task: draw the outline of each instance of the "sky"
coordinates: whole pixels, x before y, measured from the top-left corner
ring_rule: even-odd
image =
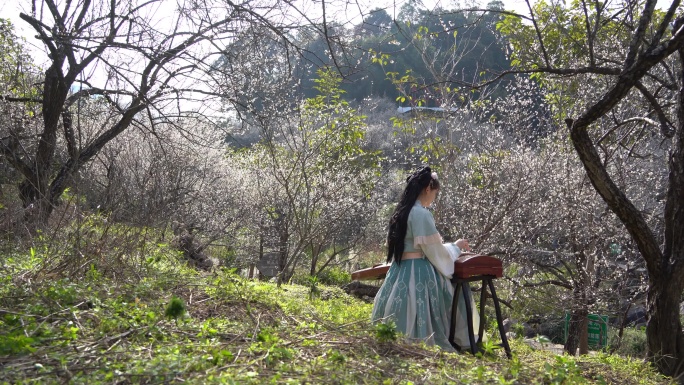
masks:
[[[344,21],[351,20],[352,25],[361,22],[360,13],[367,13],[371,10],[383,6],[391,16],[396,16],[403,5],[409,1],[417,1],[422,2],[424,8],[430,10],[439,7],[448,9],[474,7],[478,6],[484,8],[490,0],[326,0],[326,14],[335,16],[337,20]],[[44,55],[44,47],[34,38],[35,32],[27,23],[19,18],[19,12],[29,10],[32,3],[28,0],[0,0],[0,17],[9,18],[14,25],[16,33],[26,39],[26,45],[37,64],[41,65],[45,63],[47,59]],[[290,3],[297,5],[303,15],[314,18],[322,13],[320,0],[289,0]],[[502,0],[505,9],[523,14],[527,14],[527,6],[524,0]],[[163,0],[169,3],[170,7],[160,7],[163,15],[163,9],[174,10],[176,2],[184,0]],[[659,4],[669,4],[669,0],[659,0]]]
[[[325,0],[328,21],[332,18],[348,26],[357,25],[363,21],[361,15],[383,6],[391,17],[396,17],[404,4],[411,0]],[[30,13],[32,1],[26,0],[0,0],[0,17],[10,19],[14,26],[16,34],[25,39],[24,45],[36,65],[42,68],[47,68],[50,64],[44,45],[35,38],[36,32],[23,20],[19,16],[20,12]],[[321,0],[285,0],[296,7],[300,12],[288,12],[280,16],[285,19],[290,22],[307,18],[316,22],[321,22],[322,8]],[[164,2],[155,4],[150,9],[149,13],[153,15],[151,20],[163,30],[175,27],[173,12],[177,6],[191,0],[161,0]],[[459,5],[458,1],[465,1],[471,8],[476,1],[483,2],[480,6],[484,8],[490,0],[412,0],[423,2],[423,9],[431,10],[437,8],[449,9],[466,8]],[[86,70],[86,77],[90,84],[104,87],[108,80],[107,70],[102,67],[101,63],[95,62]],[[505,6],[515,7],[516,3],[525,4],[523,0],[503,0]],[[269,6],[273,5],[273,0],[243,0],[241,1],[260,2]],[[141,3],[146,0],[132,0]],[[55,0],[58,4],[63,3],[59,0]],[[41,2],[37,1],[38,8]]]
[[[336,15],[338,20],[352,20],[353,24],[361,21],[359,16],[362,12],[367,13],[371,10],[383,6],[391,16],[398,14],[401,8],[408,0],[326,0],[327,13]],[[20,12],[30,10],[31,2],[27,0],[0,0],[0,17],[10,19],[13,24],[18,35],[26,38],[29,49],[35,58],[35,51],[42,51],[42,46],[36,46],[37,42],[33,37],[35,33],[29,25],[18,16]],[[416,0],[422,2],[425,9],[433,9],[437,7],[448,8],[457,8],[459,4],[468,4],[477,3],[479,0]],[[320,0],[294,0],[301,4],[300,9],[308,16],[320,14]],[[527,9],[524,0],[503,0],[506,9],[523,12]],[[484,7],[490,0],[480,0],[480,6]],[[175,5],[177,0],[165,0]],[[171,5],[168,9],[174,9]]]

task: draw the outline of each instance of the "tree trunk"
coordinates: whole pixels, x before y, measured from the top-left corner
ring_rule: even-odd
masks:
[[[661,277],[659,282],[651,286],[648,295],[648,321],[646,329],[648,348],[648,357],[658,369],[662,373],[676,378],[684,374],[684,335],[680,321],[679,306],[684,277]],[[684,380],[680,377],[680,383]]]
[[[578,347],[579,349],[583,328],[586,335],[587,321],[588,312],[586,299],[584,293],[584,289],[575,283],[576,286],[573,288],[574,304],[568,327],[568,338],[563,349],[569,354],[575,356]]]
[[[315,276],[317,271],[316,270],[321,248],[322,248],[320,244],[316,244],[315,246],[313,242],[311,244],[311,249],[312,257],[310,267],[310,271],[309,275],[311,276]]]
[[[589,276],[587,270],[587,257],[584,252],[580,252],[576,261],[577,269],[573,285],[573,309],[568,330],[568,338],[563,349],[571,355],[575,355],[579,347],[579,354],[588,354],[588,304]]]
[[[286,222],[284,213],[279,219],[278,217],[277,225],[280,225],[278,229],[279,235],[279,251],[278,249],[279,257],[279,263],[277,277],[277,283],[279,287],[284,281],[285,283],[288,279],[286,269],[287,267],[289,234],[287,224],[287,220]]]
[[[63,67],[67,57],[66,51],[73,52],[71,42],[64,44],[60,41],[52,57],[52,63],[45,73],[42,101],[43,129],[40,135],[34,159],[24,163],[21,168],[25,178],[19,188],[19,194],[26,212],[25,219],[30,228],[35,228],[47,222],[58,200],[81,165],[89,161],[110,141],[130,126],[135,115],[147,106],[142,101],[148,98],[150,71],[153,67],[152,63],[146,67],[145,85],[139,89],[139,95],[134,97],[118,122],[94,139],[83,149],[77,148],[71,125],[71,117],[66,102],[71,86],[79,73],[96,56],[91,56],[84,61],[75,65],[70,62],[67,74],[63,74]],[[55,153],[57,149],[57,137],[61,118],[70,159],[56,170]],[[22,14],[22,18],[38,28],[30,17]],[[100,46],[101,51],[106,46]]]
[[[625,310],[622,315],[622,316],[618,333],[617,343],[610,346],[610,353],[614,353],[619,350],[620,346],[621,348],[624,332],[624,330],[627,325],[627,320],[628,314],[632,304],[630,303]]]
[[[579,350],[579,355],[585,355],[589,353],[588,340],[588,311],[586,315],[582,320],[580,327]]]
[[[669,160],[669,182],[664,213],[665,224],[664,242],[659,243],[641,213],[626,196],[623,191],[619,190],[608,174],[586,130],[586,126],[574,125],[572,120],[566,120],[571,130],[571,139],[593,185],[611,209],[620,219],[627,229],[646,263],[649,276],[648,305],[649,320],[647,326],[648,356],[661,373],[675,377],[684,374],[684,339],[679,318],[679,304],[684,286],[684,87],[680,93],[679,121],[673,143],[674,147]]]
[[[681,66],[684,62],[684,48],[679,48],[678,52],[680,65],[679,74],[679,91],[677,117],[677,125],[673,138],[673,147],[668,160],[669,173],[668,177],[669,183],[667,191],[664,212],[665,227],[664,232],[663,252],[659,255],[644,255],[644,258],[659,261],[658,269],[649,269],[648,320],[646,331],[648,346],[648,357],[662,373],[679,379],[680,383],[684,383],[684,337],[679,313],[681,297],[684,286],[684,70]],[[682,26],[682,18],[676,23]]]
[[[43,93],[42,111],[44,127],[39,139],[35,157],[30,165],[24,180],[19,187],[19,193],[22,204],[25,209],[25,221],[31,226],[45,222],[53,209],[49,200],[50,170],[55,152],[58,126],[62,110],[62,105],[68,93],[68,87],[61,72],[62,58],[55,58],[53,64],[46,70]]]

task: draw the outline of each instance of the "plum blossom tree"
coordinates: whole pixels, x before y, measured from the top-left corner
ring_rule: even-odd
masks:
[[[684,57],[684,22],[679,1],[671,1],[662,11],[656,9],[656,0],[641,2],[578,2],[567,8],[560,4],[537,3],[529,6],[528,23],[522,23],[522,16],[509,16],[498,27],[511,41],[511,55],[517,71],[532,74],[548,91],[548,98],[553,101],[555,118],[566,123],[572,143],[592,185],[628,231],[648,270],[648,323],[646,328],[649,357],[662,373],[677,377],[684,372],[684,337],[678,311],[684,283],[684,122],[682,61]],[[644,201],[628,177],[623,179],[622,168],[614,162],[620,158],[636,162],[645,161],[653,163],[652,180],[656,187],[651,193],[652,199]],[[659,201],[663,203],[655,205],[648,202]]]
[[[145,128],[153,133],[157,124],[175,125],[179,119],[190,116],[215,118],[222,101],[229,100],[239,104],[238,89],[220,94],[210,87],[216,83],[212,77],[217,61],[242,30],[268,30],[296,53],[294,42],[288,39],[287,31],[300,23],[291,16],[300,13],[291,2],[279,1],[265,5],[259,1],[231,2],[204,0],[178,3],[173,10],[164,9],[169,4],[159,0],[143,2],[125,0],[105,1],[59,2],[45,0],[26,4],[31,9],[19,16],[33,29],[49,60],[35,95],[28,90],[14,90],[2,98],[15,103],[38,105],[37,114],[23,117],[31,121],[31,133],[14,128],[3,128],[1,152],[5,160],[22,178],[19,188],[19,194],[26,210],[28,222],[39,224],[46,221],[75,174],[117,136],[134,126],[144,114],[150,126]],[[78,107],[83,100],[96,97],[107,102],[115,113],[101,122],[100,130],[91,138],[82,137],[78,124]]]
[[[320,93],[317,97],[306,99],[301,106],[289,112],[299,119],[258,119],[265,134],[260,144],[231,153],[230,157],[253,176],[245,185],[253,198],[251,226],[246,226],[245,248],[263,254],[264,245],[278,254],[278,282],[287,281],[292,275],[296,266],[303,262],[308,263],[310,275],[317,275],[336,258],[362,247],[366,239],[364,229],[372,220],[384,197],[378,191],[380,157],[378,151],[364,151],[363,117],[342,98],[339,87],[340,77],[332,71],[319,71],[317,86]]]

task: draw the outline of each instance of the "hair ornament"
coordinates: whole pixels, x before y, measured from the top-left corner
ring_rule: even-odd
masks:
[[[431,168],[427,166],[423,166],[414,172],[406,178],[406,183],[410,183],[415,180],[419,182],[420,183],[421,178],[424,182],[426,178],[429,174],[431,179],[436,179],[438,174],[431,172]]]

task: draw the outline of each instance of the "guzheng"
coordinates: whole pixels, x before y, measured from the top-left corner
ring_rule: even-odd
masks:
[[[379,264],[373,266],[369,268],[359,270],[353,272],[351,276],[353,280],[373,280],[384,279],[390,267],[390,264]]]
[[[454,276],[460,278],[466,278],[483,275],[489,275],[498,278],[502,277],[503,275],[502,261],[500,259],[486,255],[481,255],[469,253],[464,253],[455,261],[454,270]]]
[[[499,278],[503,276],[502,262],[497,258],[486,255],[482,255],[470,253],[464,253],[455,261],[454,268],[454,276],[461,278],[467,278],[482,275],[490,275]],[[352,280],[371,280],[384,279],[389,269],[390,264],[379,264],[368,268],[359,270],[352,273]]]

